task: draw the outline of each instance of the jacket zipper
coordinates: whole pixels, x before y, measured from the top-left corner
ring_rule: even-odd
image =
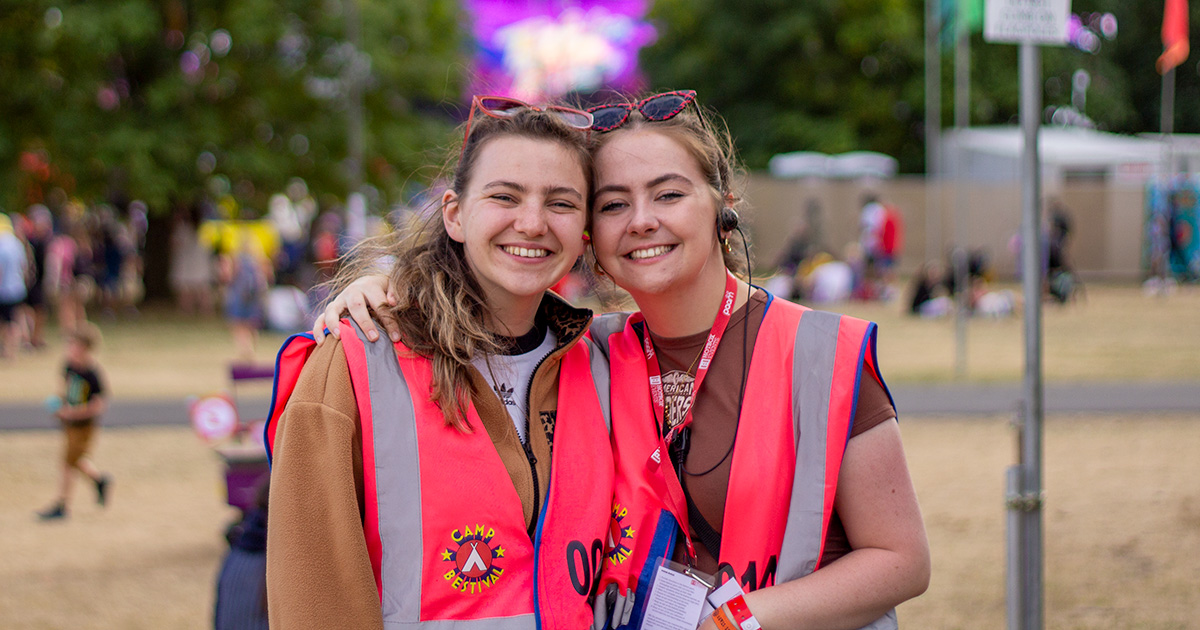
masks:
[[[526,438],[522,446],[529,463],[533,486],[533,517],[527,528],[527,533],[533,541],[540,511],[540,486],[538,474],[536,469],[537,459],[533,453],[530,441],[531,437],[532,393],[533,384],[541,367],[547,359],[556,354],[563,348],[571,344],[576,338],[561,340],[551,352],[539,360],[531,374],[527,388],[526,395],[527,399],[525,424],[526,432]]]
[[[556,352],[557,348],[542,358],[535,367],[530,377],[526,393],[527,400],[525,424],[526,438],[522,445],[530,467],[533,487],[533,516],[527,528],[530,539],[533,540],[537,524],[540,504],[540,488],[539,477],[536,469],[537,459],[532,451],[531,442],[531,422],[530,418],[533,411],[532,406],[532,387],[537,375],[538,371],[547,358]]]

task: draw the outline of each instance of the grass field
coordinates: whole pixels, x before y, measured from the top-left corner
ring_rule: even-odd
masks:
[[[111,429],[101,436],[96,459],[115,474],[114,502],[104,511],[94,505],[86,488],[79,488],[71,518],[51,525],[36,522],[32,513],[48,500],[55,482],[58,437],[52,432],[13,432],[0,435],[0,613],[0,627],[12,630],[199,629],[211,627],[212,588],[224,547],[221,533],[235,512],[223,504],[220,462],[184,428]],[[1045,513],[1046,627],[1060,629],[1180,629],[1192,627],[1200,602],[1200,488],[1200,416],[1173,415],[1164,417],[1051,417],[1046,427]],[[1003,477],[1013,458],[1013,433],[1005,419],[910,419],[902,427],[910,464],[927,525],[935,568],[929,592],[900,609],[902,627],[944,629],[1003,628],[1005,622]]]
[[[94,505],[89,488],[78,486],[71,519],[43,525],[32,516],[53,494],[60,437],[52,431],[0,432],[0,629],[198,629],[210,627],[213,586],[224,547],[222,531],[236,513],[224,503],[220,459],[184,427],[105,430],[98,440],[95,459],[115,475],[114,501],[105,511]],[[1046,628],[1194,628],[1200,597],[1200,414],[1109,416],[1050,416],[1045,429]],[[929,592],[900,608],[903,628],[1004,628],[1004,471],[1015,459],[1015,432],[1005,418],[906,418],[901,427],[933,550],[934,572]],[[1170,380],[1200,383],[1200,334],[1196,330],[1200,291],[1190,287],[1166,299],[1144,297],[1136,287],[1089,287],[1088,302],[1046,311],[1046,375],[1052,381]],[[107,344],[101,354],[118,397],[173,397],[226,387],[225,361],[233,348],[219,322],[193,322],[152,310],[137,323],[103,324]],[[880,364],[890,381],[944,381],[953,378],[953,323],[904,318],[895,305],[850,305],[844,310],[880,323]],[[1022,349],[1020,320],[971,322],[969,380],[1004,381],[1020,378]],[[51,391],[58,358],[45,353],[0,365],[0,402],[37,400]],[[282,336],[260,343],[262,359],[269,359]]]
[[[1061,307],[1047,305],[1044,312],[1044,370],[1047,381],[1200,381],[1200,332],[1196,326],[1200,309],[1200,287],[1186,286],[1168,298],[1144,296],[1137,286],[1089,286],[1086,301]],[[229,388],[228,363],[234,351],[230,335],[220,319],[185,319],[164,308],[151,308],[137,320],[99,321],[105,340],[99,355],[116,398],[180,398]],[[953,319],[927,320],[906,316],[897,303],[848,303],[836,309],[879,323],[879,361],[888,382],[950,381],[955,378],[955,340]],[[969,324],[966,379],[979,382],[1016,381],[1022,376],[1024,349],[1022,320],[1018,317],[998,320],[974,319]],[[61,356],[61,345],[53,332],[48,350],[0,362],[0,402],[37,402],[54,392]],[[286,335],[267,332],[258,340],[258,360],[270,363]]]

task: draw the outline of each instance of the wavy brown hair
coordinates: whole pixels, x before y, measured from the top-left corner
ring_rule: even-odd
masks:
[[[388,314],[396,318],[404,345],[433,362],[433,385],[430,397],[440,406],[446,422],[462,431],[472,430],[467,420],[467,410],[473,391],[469,375],[472,358],[501,350],[499,337],[484,326],[492,315],[482,290],[468,264],[462,244],[451,239],[444,226],[441,201],[431,203],[422,216],[384,236],[367,239],[354,248],[331,283],[331,295],[335,295],[360,276],[381,271],[381,261],[388,261],[390,284],[399,296],[397,304]],[[480,151],[493,139],[509,136],[556,142],[577,156],[586,182],[592,182],[592,163],[587,134],[569,126],[554,115],[523,108],[504,119],[478,114],[473,118],[467,143],[445,171],[451,174],[449,188],[464,200]]]
[[[643,129],[659,132],[675,140],[696,160],[713,195],[714,207],[719,212],[726,199],[732,199],[731,207],[740,213],[745,204],[739,189],[744,179],[744,172],[736,156],[735,146],[724,124],[716,115],[703,111],[697,102],[693,102],[684,111],[665,121],[652,121],[647,119],[636,109],[630,112],[627,122],[610,132],[595,134],[593,152],[599,151],[607,141],[621,133]],[[731,251],[722,250],[725,266],[738,275],[744,275],[748,262],[742,254],[744,242],[741,233],[735,232],[729,236]],[[640,98],[630,98],[627,102],[636,103]]]

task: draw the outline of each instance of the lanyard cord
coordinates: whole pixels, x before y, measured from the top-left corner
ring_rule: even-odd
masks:
[[[747,299],[745,307],[746,311],[743,321],[742,371],[738,402],[735,415],[735,430],[729,446],[722,458],[709,468],[701,472],[693,472],[687,469],[686,459],[690,445],[690,434],[682,439],[683,446],[678,452],[680,459],[679,467],[681,471],[689,476],[700,477],[711,473],[723,464],[730,456],[736,444],[738,432],[740,428],[740,416],[743,404],[748,374],[748,334],[751,310],[751,294],[754,288],[752,267],[750,263],[748,245],[743,234],[742,237],[746,255],[748,279]],[[684,479],[681,475],[681,484]],[[686,495],[686,483],[684,489]]]
[[[742,380],[736,417],[734,436],[724,456],[717,463],[707,470],[700,473],[693,473],[687,470],[684,464],[689,447],[689,430],[682,431],[679,449],[671,449],[673,455],[677,456],[677,473],[685,500],[690,527],[694,530],[701,544],[713,558],[719,558],[722,545],[722,535],[708,521],[694,501],[685,479],[681,472],[691,476],[702,476],[710,473],[722,464],[730,455],[735,445],[740,424],[740,416],[745,390],[748,372],[747,359],[749,319],[751,310],[750,297],[748,293],[744,320]],[[753,288],[752,269],[749,273],[748,285]],[[689,536],[687,541],[689,553],[694,553]],[[749,264],[749,253],[746,246],[747,261]],[[743,234],[743,242],[745,246],[745,238]]]
[[[658,437],[658,445],[648,458],[647,467],[648,478],[662,496],[668,510],[675,518],[684,536],[690,565],[695,561],[696,554],[689,531],[687,503],[677,467],[672,465],[671,446],[690,424],[693,418],[692,407],[731,317],[732,304],[736,301],[737,279],[726,269],[725,290],[699,363],[691,397],[691,403],[680,424],[666,431],[666,435]],[[643,343],[653,412],[656,424],[665,423],[665,398],[660,367],[647,324]],[[640,313],[634,315],[633,325],[646,324]]]
[[[751,304],[748,295],[746,306],[746,312],[742,323],[743,327],[742,374],[738,402],[735,414],[735,425],[734,434],[726,451],[720,460],[704,471],[694,472],[688,469],[686,465],[686,459],[690,445],[690,429],[685,429],[685,435],[681,437],[682,447],[676,451],[680,459],[680,470],[688,476],[698,477],[708,475],[722,465],[730,456],[736,444],[737,436],[740,425],[740,416],[744,398],[748,369],[747,362],[748,333]],[[686,483],[683,488],[686,490]]]

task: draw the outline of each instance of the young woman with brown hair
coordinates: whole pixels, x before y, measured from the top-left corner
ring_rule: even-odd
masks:
[[[612,469],[607,430],[607,370],[585,334],[593,315],[547,292],[581,256],[592,167],[586,144],[591,115],[564,107],[535,108],[508,99],[475,98],[451,185],[424,226],[405,231],[398,240],[369,243],[343,275],[348,279],[377,267],[385,254],[392,261],[389,282],[398,289],[396,343],[381,341],[346,322],[332,324],[340,339],[318,346],[311,336],[296,336],[280,350],[275,399],[266,433],[273,465],[267,571],[271,626],[380,628],[394,625],[491,629],[578,628],[590,624],[610,506]]]

